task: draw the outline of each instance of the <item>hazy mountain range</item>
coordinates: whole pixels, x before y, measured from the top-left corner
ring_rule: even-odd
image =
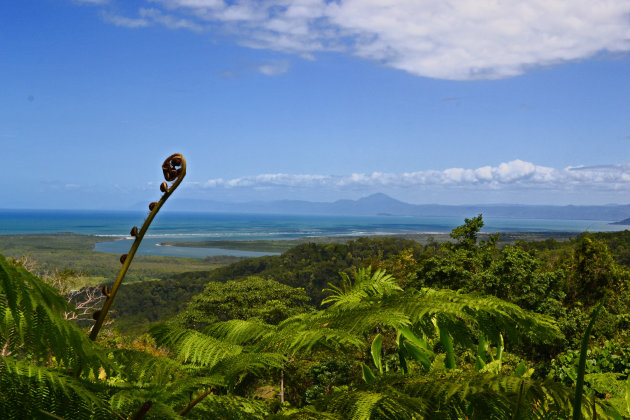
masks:
[[[433,216],[456,217],[473,217],[480,213],[487,217],[581,220],[602,220],[619,221],[630,217],[630,205],[612,205],[582,206],[572,205],[562,206],[540,205],[498,204],[463,205],[450,205],[428,204],[419,205],[406,203],[392,198],[381,192],[356,200],[340,200],[333,202],[314,202],[298,200],[257,201],[235,203],[196,199],[180,199],[170,201],[168,206],[171,210],[182,211],[236,213],[281,214],[326,215],[370,216]],[[138,207],[144,207],[144,203]]]

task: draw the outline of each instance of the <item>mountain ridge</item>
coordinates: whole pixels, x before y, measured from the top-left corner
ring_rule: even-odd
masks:
[[[236,213],[282,214],[299,215],[379,216],[454,217],[473,217],[480,213],[487,217],[498,217],[532,219],[598,220],[609,220],[619,224],[630,224],[630,209],[630,205],[611,204],[601,205],[566,205],[562,206],[513,204],[481,204],[459,205],[427,204],[413,204],[404,202],[382,193],[376,193],[356,200],[342,199],[331,202],[314,202],[303,200],[288,200],[233,202],[228,202],[200,199],[180,198],[169,203],[169,209],[176,211]],[[146,203],[138,203],[134,208],[144,207]]]

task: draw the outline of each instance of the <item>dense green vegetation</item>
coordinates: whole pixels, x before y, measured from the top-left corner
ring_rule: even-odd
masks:
[[[188,247],[211,248],[249,251],[266,252],[275,252],[279,253],[284,252],[295,246],[309,241],[307,238],[298,240],[222,240],[200,241],[171,241],[159,243],[161,245],[167,246]]]
[[[161,245],[183,247],[210,248],[266,252],[284,252],[298,245],[309,243],[323,244],[330,243],[344,243],[359,239],[359,237],[307,237],[303,238],[288,240],[219,240],[197,241],[168,241],[160,243]],[[501,243],[508,244],[518,241],[532,241],[549,239],[560,240],[567,240],[576,236],[576,234],[569,232],[505,232],[500,234]],[[411,239],[419,243],[424,245],[435,242],[442,242],[451,240],[449,234],[433,233],[418,233],[416,234],[404,234],[392,235],[393,238],[404,239]],[[485,238],[490,235],[486,233],[480,233],[478,237]]]
[[[0,418],[46,417],[47,413],[65,418],[172,418],[385,419],[549,419],[630,417],[630,282],[630,233],[586,234],[564,241],[550,240],[502,244],[500,235],[479,235],[483,222],[480,216],[453,230],[450,242],[420,242],[403,238],[363,238],[341,243],[301,244],[280,255],[244,260],[209,271],[187,272],[162,280],[123,286],[115,306],[118,317],[97,344],[88,341],[86,332],[65,319],[71,308],[53,287],[13,263],[0,258],[0,387]],[[120,337],[114,327],[134,319],[136,338]],[[171,319],[143,328],[150,321],[166,319],[161,310]]]

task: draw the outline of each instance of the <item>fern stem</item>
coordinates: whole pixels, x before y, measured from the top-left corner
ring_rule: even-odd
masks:
[[[582,342],[576,382],[576,387],[573,410],[573,420],[581,420],[581,409],[583,392],[586,357],[591,331],[602,306],[603,302],[602,302],[594,309],[589,323],[586,329]]]
[[[179,412],[179,416],[184,416],[196,405],[200,402],[211,393],[212,393],[213,389],[209,387],[209,389],[202,393],[183,409]]]
[[[153,220],[162,206],[173,192],[179,185],[183,179],[186,173],[186,162],[181,154],[173,154],[166,159],[162,166],[166,181],[175,181],[169,188],[166,183],[161,184],[161,189],[164,193],[157,203],[151,203],[150,207],[150,212],[139,232],[135,227],[132,231],[135,237],[134,241],[129,252],[126,256],[120,257],[123,264],[111,290],[108,294],[102,309],[96,313],[98,316],[89,336],[91,340],[95,341],[108,313],[117,292],[121,285],[124,278],[145,234]]]
[[[281,370],[280,392],[280,400],[282,404],[285,402],[284,387],[284,370]]]
[[[522,379],[520,385],[519,389],[519,393],[517,403],[514,411],[512,420],[517,420],[522,402],[523,394],[524,382]]]
[[[41,409],[38,410],[38,411],[51,418],[58,420],[66,420],[62,417],[58,416],[54,414]]]
[[[146,414],[151,407],[152,405],[152,401],[146,401],[141,407],[134,417],[133,416],[133,420],[141,420]]]

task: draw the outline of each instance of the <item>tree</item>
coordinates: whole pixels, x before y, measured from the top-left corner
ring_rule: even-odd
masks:
[[[251,276],[241,280],[229,281],[224,283],[212,282],[207,284],[204,292],[194,297],[186,310],[177,317],[177,323],[182,326],[199,330],[206,326],[218,321],[225,321],[233,319],[245,320],[255,318],[269,324],[277,324],[288,317],[311,310],[310,301],[304,289],[291,287],[272,280],[255,276]]]
[[[457,241],[457,246],[466,249],[472,249],[476,244],[477,240],[477,236],[484,224],[482,214],[479,214],[478,216],[471,219],[465,218],[465,222],[464,224],[453,229],[450,236]]]

